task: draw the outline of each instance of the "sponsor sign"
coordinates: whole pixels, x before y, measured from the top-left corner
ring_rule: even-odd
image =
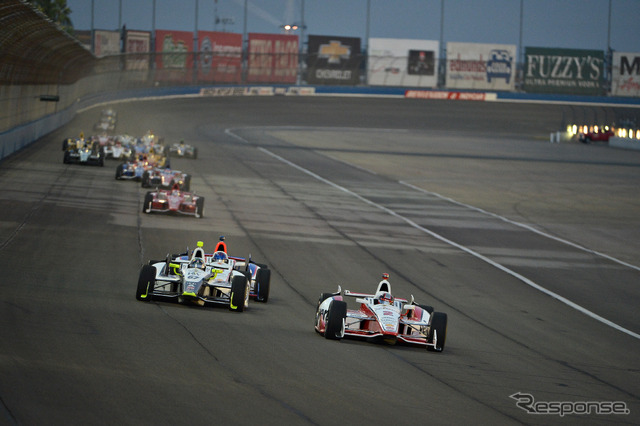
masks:
[[[416,99],[429,99],[452,100],[461,100],[484,101],[495,101],[497,97],[496,93],[474,92],[462,92],[440,91],[414,90],[407,90],[405,93],[405,98]]]
[[[516,45],[465,43],[448,42],[447,49],[446,85],[449,88],[492,90],[513,90],[515,86],[516,56]]]
[[[600,95],[602,91],[604,56],[603,51],[593,50],[547,48],[533,47],[526,47],[525,52],[524,85],[524,90],[528,92],[588,95]]]
[[[308,40],[307,74],[306,79],[309,84],[344,85],[357,85],[360,81],[359,69],[362,57],[360,49],[360,38],[344,37],[322,36],[309,35]]]
[[[198,78],[200,81],[223,82],[241,82],[242,55],[242,34],[206,31],[198,31]]]
[[[274,83],[295,83],[297,78],[299,44],[297,35],[249,33],[247,82]]]
[[[97,57],[101,57],[109,55],[116,55],[120,54],[120,31],[116,31],[94,30],[94,53]]]
[[[614,52],[612,60],[612,95],[617,96],[627,96],[640,97],[640,53],[632,53]]]
[[[146,31],[136,31],[128,30],[125,34],[124,50],[126,54],[126,70],[147,70],[149,67],[148,57],[149,59],[151,33]]]
[[[373,85],[405,86],[420,87],[435,87],[437,83],[437,54],[439,47],[439,41],[404,39],[369,38],[369,45],[368,65],[368,84]]]
[[[156,30],[156,79],[164,81],[192,81],[193,55],[188,52],[193,52],[193,33],[185,31]]]

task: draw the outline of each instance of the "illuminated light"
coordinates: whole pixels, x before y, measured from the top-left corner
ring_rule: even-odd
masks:
[[[577,126],[574,124],[572,127],[572,134],[574,134],[574,136],[577,132]]]
[[[597,133],[598,133],[598,126],[594,126],[594,132]]]
[[[633,134],[634,134],[632,129],[629,129],[629,138],[633,138]]]
[[[640,129],[636,131],[636,139],[640,139]]]
[[[291,25],[284,25],[284,29],[288,31],[291,30],[292,26],[291,28]]]

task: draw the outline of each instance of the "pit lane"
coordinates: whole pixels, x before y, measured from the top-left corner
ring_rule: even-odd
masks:
[[[81,113],[73,122],[0,164],[0,178],[4,184],[0,238],[3,274],[0,411],[8,424],[70,423],[212,423],[268,424],[407,423],[429,419],[449,423],[554,423],[559,417],[527,415],[509,395],[528,391],[540,401],[626,401],[632,415],[605,419],[633,423],[639,419],[638,340],[543,293],[491,264],[425,232],[420,227],[478,253],[633,333],[640,333],[637,307],[639,272],[628,265],[640,265],[639,154],[594,145],[550,144],[539,136],[556,127],[562,107],[435,101],[285,98],[216,98],[114,104],[119,114],[118,129],[140,135],[149,128],[173,141],[183,138],[199,147],[199,160],[173,160],[173,167],[193,174],[192,188],[206,198],[204,219],[141,214],[144,191],[137,183],[114,181],[115,161],[102,168],[62,164],[61,139],[92,127],[100,108]],[[134,292],[140,264],[202,241],[211,247],[219,235],[226,235],[231,254],[251,257],[272,267],[272,289],[269,304],[252,304],[246,313],[135,301]],[[356,291],[372,291],[382,272],[390,272],[394,294],[430,304],[449,315],[448,345],[441,355],[409,347],[374,345],[354,341],[329,342],[312,332],[317,296],[340,286]],[[589,251],[532,232],[500,218],[529,225]],[[585,416],[563,417],[563,422],[584,424]]]

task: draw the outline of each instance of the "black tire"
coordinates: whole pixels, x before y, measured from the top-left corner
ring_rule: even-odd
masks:
[[[63,162],[64,164],[68,164],[70,162],[69,159],[69,151],[65,151],[64,153]]]
[[[189,175],[187,174],[184,178],[184,180],[182,186],[182,190],[188,192],[190,191],[190,189],[191,175]]]
[[[67,150],[68,144],[69,139],[67,138],[68,139],[64,139],[62,145],[62,150],[65,151]]]
[[[346,318],[347,308],[347,304],[343,301],[333,300],[330,305],[327,313],[326,326],[324,336],[325,338],[335,340],[340,340],[343,336],[344,319]]]
[[[149,173],[148,171],[144,171],[141,180],[141,187],[145,188],[150,187],[150,178]]]
[[[152,297],[151,293],[155,286],[155,282],[156,270],[154,266],[148,265],[144,265],[140,272],[139,279],[136,292],[136,299],[142,301],[149,301]]]
[[[429,343],[433,343],[434,339],[434,330],[435,332],[435,337],[437,338],[436,347],[428,346],[427,347],[428,350],[433,351],[442,352],[445,346],[447,327],[447,314],[439,312],[434,312],[432,316],[429,334],[427,339]]]
[[[268,301],[270,288],[270,279],[271,273],[269,269],[261,268],[257,270],[256,276],[257,294],[256,301],[265,303]]]
[[[121,179],[121,177],[123,173],[123,168],[125,165],[125,163],[121,163],[123,164],[118,165],[116,169],[115,175],[115,179],[117,180]]]
[[[205,198],[201,197],[196,201],[196,216],[197,218],[201,218],[204,217],[204,199]]]
[[[194,148],[193,155],[193,159],[197,159],[198,153],[198,152],[197,148]]]
[[[239,275],[234,277],[233,277],[232,281],[230,301],[229,309],[233,311],[239,312],[243,312],[246,296],[247,280],[244,275]]]
[[[149,213],[151,212],[147,210],[150,210],[152,202],[154,197],[152,192],[147,192],[143,203],[142,212],[145,213]]]

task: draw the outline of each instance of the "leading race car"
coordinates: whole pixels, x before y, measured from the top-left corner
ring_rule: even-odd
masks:
[[[204,197],[199,196],[194,193],[182,191],[178,183],[174,183],[172,189],[158,189],[146,193],[142,209],[143,213],[150,213],[154,212],[163,213],[176,213],[194,216],[197,218],[202,218],[204,214]]]
[[[424,305],[415,304],[412,295],[410,303],[407,299],[394,298],[391,293],[391,286],[388,280],[389,274],[383,274],[383,279],[379,283],[375,294],[355,293],[345,289],[343,294],[341,288],[335,293],[322,293],[317,305],[315,324],[315,330],[326,338],[339,340],[345,337],[361,338],[366,340],[384,342],[390,344],[402,343],[423,346],[432,351],[442,351],[445,345],[447,326],[447,314],[439,312],[434,312],[432,307]],[[348,308],[344,297],[354,297],[360,308],[353,310]]]
[[[249,299],[252,295],[252,288],[259,288],[261,297],[255,299],[266,303],[268,297],[270,274],[259,271],[268,271],[267,268],[241,258],[230,257],[224,250],[217,250],[212,254],[206,254],[203,248],[203,244],[200,240],[190,256],[188,252],[176,255],[168,255],[164,261],[151,261],[141,269],[136,292],[136,299],[143,301],[148,301],[153,299],[170,301],[201,306],[214,305],[227,305],[230,310],[241,312],[247,307]],[[227,247],[218,243],[217,249]]]

